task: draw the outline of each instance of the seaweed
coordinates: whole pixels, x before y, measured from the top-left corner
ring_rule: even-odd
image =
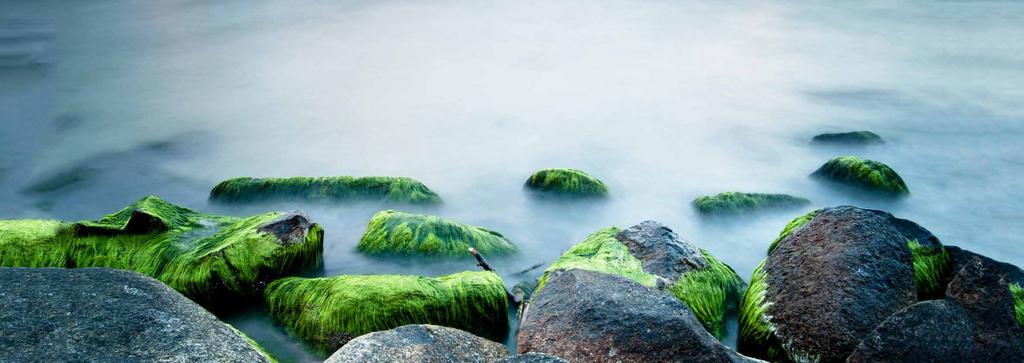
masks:
[[[908,239],[907,246],[910,250],[913,258],[913,265],[915,277],[915,284],[918,291],[919,300],[941,297],[944,293],[944,277],[948,268],[950,258],[944,247],[940,245],[936,248],[926,246],[919,244],[916,240]]]
[[[769,255],[783,239],[788,236],[794,231],[813,219],[817,215],[820,210],[815,210],[795,218],[787,224],[776,239],[772,241],[768,249]]]
[[[331,177],[252,178],[248,177],[239,177],[226,180],[218,184],[211,190],[209,198],[213,202],[239,203],[289,199],[329,201],[346,201],[367,200],[424,204],[435,204],[441,202],[441,198],[421,182],[407,177],[364,177],[336,176]]]
[[[614,237],[621,231],[616,227],[610,227],[598,231],[588,236],[584,241],[573,246],[545,270],[538,282],[533,296],[537,296],[546,283],[552,273],[559,270],[579,269],[604,273],[621,276],[648,287],[656,287],[658,277],[643,270],[643,262],[630,253],[627,246]]]
[[[1024,289],[1017,283],[1012,283],[1007,286],[1013,297],[1014,303],[1015,317],[1019,324],[1024,325]]]
[[[707,214],[727,214],[768,209],[779,209],[802,206],[811,203],[807,199],[785,194],[748,193],[736,192],[725,192],[710,196],[702,196],[695,199],[692,204],[699,212]]]
[[[0,267],[107,267],[137,271],[159,280],[193,300],[209,308],[243,299],[256,298],[269,280],[319,264],[322,260],[323,231],[318,224],[310,224],[297,241],[286,243],[272,233],[261,231],[261,227],[282,218],[284,214],[276,212],[245,218],[209,215],[170,204],[155,196],[148,196],[122,210],[97,220],[76,223],[42,220],[0,221]]]
[[[372,255],[394,255],[407,256],[412,255],[469,258],[468,248],[472,247],[485,256],[497,256],[513,254],[518,251],[515,245],[501,234],[484,228],[461,224],[445,218],[387,210],[376,213],[371,219],[365,232],[356,247],[359,252]]]
[[[386,330],[408,324],[431,324],[451,327],[491,336],[497,331],[505,331],[508,327],[508,304],[504,283],[496,273],[485,271],[460,272],[436,278],[408,275],[348,275],[320,278],[286,278],[275,281],[266,288],[265,295],[271,315],[300,337],[325,351],[330,351],[354,337],[371,332]]]
[[[732,268],[722,262],[705,250],[701,249],[702,254],[708,262],[708,266],[700,270],[689,271],[681,276],[669,289],[672,294],[687,304],[708,331],[718,339],[725,335],[725,321],[728,313],[736,311],[738,301],[743,291],[745,284]]]
[[[607,188],[603,182],[598,179],[593,177],[582,171],[574,169],[556,168],[545,169],[540,170],[531,175],[524,185],[525,188],[539,192],[543,194],[579,197],[605,197],[609,194]]]
[[[882,163],[853,156],[840,156],[832,159],[823,165],[810,176],[833,181],[840,183],[895,196],[902,196],[911,193],[903,180],[893,169]]]
[[[765,266],[766,260],[762,260],[754,270],[748,286],[742,297],[738,313],[739,335],[736,350],[745,355],[775,362],[790,360],[775,334],[776,327],[771,323],[771,316],[767,315],[767,310],[774,303],[766,300],[768,275]]]

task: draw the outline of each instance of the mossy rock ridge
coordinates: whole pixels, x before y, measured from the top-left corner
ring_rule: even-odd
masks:
[[[486,257],[510,255],[518,252],[517,247],[500,233],[480,227],[465,225],[446,218],[387,210],[376,213],[371,219],[365,232],[356,247],[359,252],[370,255],[429,256],[456,258],[472,258],[467,250],[472,247]]]
[[[406,177],[386,177],[380,176],[366,177],[335,176],[331,177],[309,177],[263,178],[241,177],[226,180],[218,184],[211,190],[209,198],[211,201],[227,203],[241,203],[280,200],[348,201],[366,200],[425,204],[441,203],[441,198],[424,184],[414,179]]]
[[[911,192],[900,175],[887,165],[880,162],[865,159],[855,156],[841,156],[829,160],[811,175],[812,177],[847,185],[889,196],[905,196]]]
[[[473,271],[453,274],[436,278],[410,275],[345,275],[321,278],[307,278],[291,277],[275,281],[267,287],[265,294],[270,314],[300,337],[326,352],[333,351],[353,338],[364,334],[391,329],[409,324],[432,324],[460,329],[489,337],[508,333],[508,305],[505,287],[501,278],[493,272]]]
[[[786,194],[751,193],[737,192],[725,192],[710,196],[702,196],[695,199],[692,204],[700,213],[712,215],[722,215],[746,213],[759,211],[795,208],[808,205],[812,202],[807,199]]]
[[[525,188],[538,192],[543,195],[571,197],[601,198],[608,196],[608,191],[606,185],[600,180],[582,171],[574,169],[558,168],[551,168],[537,171],[528,178],[524,185]]]
[[[574,269],[579,269],[617,275],[634,281],[645,286],[665,289],[687,304],[710,333],[716,336],[724,335],[724,321],[728,312],[735,310],[745,283],[733,270],[706,251],[681,238],[669,228],[655,221],[646,221],[625,230],[610,227],[591,234],[586,240],[572,247],[546,270],[539,281],[537,293],[542,290],[553,272]]]
[[[157,279],[208,308],[219,309],[241,305],[261,296],[263,287],[271,280],[322,264],[323,229],[300,213],[271,213],[245,218],[209,215],[171,204],[155,196],[149,196],[117,212],[97,220],[73,223],[49,220],[0,220],[0,266],[13,267],[109,267],[136,271]]]

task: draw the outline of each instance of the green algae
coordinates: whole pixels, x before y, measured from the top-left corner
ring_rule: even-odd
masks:
[[[211,190],[209,200],[218,202],[235,203],[284,199],[335,201],[375,200],[394,202],[425,204],[441,203],[440,197],[421,182],[407,177],[363,177],[337,176],[331,177],[253,178],[249,177],[232,178],[218,184]]]
[[[1024,325],[1024,289],[1019,284],[1015,283],[1009,284],[1009,289],[1013,297],[1014,303],[1014,307],[1016,319],[1020,325]]]
[[[703,269],[686,272],[667,288],[668,292],[687,304],[708,331],[718,338],[724,334],[726,314],[736,309],[736,304],[744,286],[744,282],[733,270],[702,248],[701,252],[710,264]],[[539,281],[533,296],[537,296],[552,274],[556,271],[579,269],[621,276],[648,287],[657,287],[660,277],[644,271],[642,261],[630,253],[629,248],[615,237],[621,230],[616,227],[610,227],[598,231],[588,236],[584,241],[573,246],[545,270]]]
[[[291,329],[295,334],[325,351],[332,349],[350,339],[363,334],[390,329],[407,324],[431,324],[451,327],[478,333],[506,330],[508,321],[508,303],[503,281],[496,273],[484,271],[473,271],[453,274],[436,278],[407,275],[347,275],[323,278],[286,278],[275,281],[266,288],[265,295],[271,315]]]
[[[901,177],[890,167],[882,163],[853,156],[842,156],[831,159],[810,176],[830,180],[840,183],[897,196],[909,194],[909,190]]]
[[[259,343],[252,339],[247,335],[230,324],[224,323],[227,327],[231,329],[235,334],[242,338],[251,346],[259,352],[269,362],[274,363],[278,363],[278,360],[261,346]]]
[[[692,204],[699,212],[707,214],[719,214],[736,213],[767,209],[777,209],[802,206],[811,203],[807,199],[784,194],[749,193],[735,192],[726,192],[711,196],[702,196],[695,199]]]
[[[540,279],[533,296],[537,296],[553,272],[561,270],[579,269],[617,275],[634,281],[648,287],[655,287],[658,277],[643,271],[643,262],[631,254],[627,246],[614,237],[621,231],[616,227],[610,227],[598,231],[588,236],[584,241],[573,246],[545,270]]]
[[[739,334],[737,349],[742,354],[775,362],[789,360],[787,355],[774,333],[776,329],[771,322],[771,316],[767,315],[767,310],[774,303],[767,301],[766,295],[768,287],[767,282],[768,275],[765,266],[766,260],[762,260],[754,270],[748,286],[741,299],[738,316]]]
[[[948,254],[941,245],[937,248],[921,245],[916,240],[908,239],[907,246],[910,250],[913,258],[913,265],[915,276],[915,284],[918,291],[919,300],[941,297],[944,293],[944,284],[943,278],[946,274],[950,259]]]
[[[884,143],[883,139],[878,135],[870,131],[853,131],[855,132],[826,133],[817,135],[812,138],[812,142],[822,144],[826,143],[837,144],[858,144],[862,145],[873,144],[880,144]]]
[[[737,310],[737,304],[743,291],[745,284],[732,268],[722,262],[705,250],[701,249],[702,254],[709,263],[705,269],[690,271],[682,275],[669,289],[672,294],[687,304],[708,331],[718,339],[725,335],[725,322],[728,313]]]
[[[580,170],[560,168],[551,168],[537,171],[529,177],[524,186],[526,188],[547,194],[568,196],[587,197],[605,197],[609,194],[607,188],[603,182],[595,178]]]
[[[821,210],[815,210],[793,219],[787,224],[776,239],[772,241],[768,249],[768,253],[771,253],[782,240],[794,231],[813,219],[820,211]]]
[[[39,220],[0,221],[0,267],[107,267],[137,271],[159,280],[193,300],[209,308],[237,303],[239,299],[256,298],[269,280],[322,263],[323,232],[319,225],[312,224],[302,240],[294,243],[282,243],[271,233],[260,231],[260,227],[284,215],[276,212],[245,218],[209,215],[173,205],[154,196],[149,196],[117,212],[95,221],[75,223]]]
[[[373,255],[392,255],[407,256],[411,255],[468,258],[472,256],[466,251],[471,247],[485,256],[497,256],[513,254],[517,252],[516,246],[499,233],[479,227],[464,225],[445,218],[387,210],[376,213],[371,219],[368,226],[357,247],[358,252]]]

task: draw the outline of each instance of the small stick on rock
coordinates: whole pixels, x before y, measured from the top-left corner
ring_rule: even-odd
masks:
[[[540,262],[528,268],[513,274],[512,276],[520,276],[539,268],[545,266],[545,262]]]
[[[473,255],[477,261],[477,265],[484,269],[485,271],[489,271],[497,273],[497,271],[491,267],[484,257],[474,248],[468,248],[469,253]],[[521,303],[521,300],[519,299],[506,288],[505,290],[508,300],[513,304],[517,306]]]

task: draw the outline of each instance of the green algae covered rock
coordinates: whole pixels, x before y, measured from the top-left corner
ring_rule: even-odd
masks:
[[[300,337],[325,351],[332,351],[353,338],[367,333],[386,330],[409,324],[431,324],[457,328],[485,336],[494,336],[508,330],[508,303],[503,281],[496,273],[484,271],[458,273],[437,278],[407,275],[346,275],[323,278],[286,278],[275,281],[268,286],[265,292],[268,307],[272,316],[287,326]]]
[[[702,196],[695,199],[692,203],[699,212],[706,214],[730,214],[755,211],[769,209],[781,209],[797,207],[806,205],[811,203],[807,199],[786,194],[746,193],[738,192],[725,192],[710,196]]]
[[[842,156],[831,159],[810,176],[817,178],[828,180],[885,194],[900,196],[911,193],[903,180],[893,169],[882,163],[853,156]]]
[[[812,143],[819,144],[846,145],[859,145],[882,144],[884,143],[883,139],[878,135],[870,131],[854,131],[850,132],[830,133],[825,133],[817,135],[812,138]]]
[[[469,258],[468,248],[472,247],[485,256],[498,256],[516,253],[517,249],[514,244],[499,233],[479,227],[465,225],[445,218],[387,210],[376,213],[372,218],[356,249],[363,253],[372,255],[429,256]]]
[[[538,295],[554,271],[577,269],[592,271],[620,276],[651,288],[663,288],[682,301],[690,308],[708,331],[717,337],[724,336],[726,314],[736,309],[745,284],[733,270],[706,251],[698,248],[688,241],[680,239],[672,230],[654,221],[646,221],[625,230],[611,227],[595,232],[566,252],[546,270],[540,279],[534,296]]]
[[[426,186],[420,182],[408,177],[362,177],[339,176],[335,177],[252,178],[248,177],[233,178],[220,183],[211,190],[209,198],[211,201],[233,203],[288,199],[334,201],[376,200],[394,202],[431,204],[441,202],[440,197]]]
[[[598,179],[591,176],[580,170],[560,168],[552,168],[538,171],[529,177],[524,186],[525,188],[545,194],[576,197],[605,197],[609,194],[604,183]]]
[[[98,220],[73,223],[48,220],[18,220],[0,221],[0,267],[107,267],[137,271],[157,279],[195,301],[209,308],[238,303],[240,299],[259,298],[263,286],[271,280],[322,263],[323,231],[319,225],[311,222],[302,214],[274,212],[246,218],[209,215],[171,204],[155,196],[148,196],[121,210]]]

